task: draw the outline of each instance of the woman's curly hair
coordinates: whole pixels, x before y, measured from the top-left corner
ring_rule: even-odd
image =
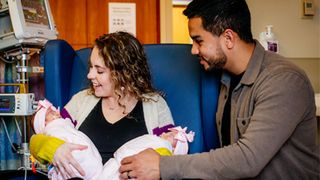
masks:
[[[143,47],[139,41],[132,35],[126,32],[120,32],[105,34],[101,36],[95,40],[94,47],[99,48],[99,55],[102,57],[107,68],[109,68],[111,72],[112,82],[113,80],[115,88],[115,92],[121,99],[121,96],[125,96],[128,94],[132,95],[139,100],[146,100],[143,94],[150,93],[155,93],[156,91],[153,87],[151,81],[151,76],[146,56]],[[91,84],[91,92],[94,93],[93,88]]]

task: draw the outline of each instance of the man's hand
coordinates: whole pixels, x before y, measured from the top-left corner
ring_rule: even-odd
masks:
[[[54,155],[53,161],[52,162],[55,167],[61,174],[64,178],[64,179],[68,179],[76,176],[73,170],[72,169],[72,165],[83,177],[85,174],[85,173],[83,169],[81,168],[80,164],[76,161],[72,155],[72,151],[77,150],[82,150],[87,149],[87,146],[74,144],[70,143],[64,143],[57,149]]]
[[[157,152],[150,148],[149,148],[135,155],[124,158],[121,162],[121,165],[119,169],[120,173],[120,179],[124,179],[122,180],[128,179],[135,178],[138,180],[151,180],[160,179],[160,156]]]

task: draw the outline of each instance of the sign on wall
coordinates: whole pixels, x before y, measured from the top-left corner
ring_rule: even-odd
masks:
[[[136,36],[136,4],[134,3],[109,3],[109,29],[109,33],[115,32],[118,31],[123,31],[128,32]]]

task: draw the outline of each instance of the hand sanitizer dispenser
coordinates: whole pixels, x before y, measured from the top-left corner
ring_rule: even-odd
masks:
[[[268,25],[266,26],[266,30],[265,32],[261,32],[259,36],[259,41],[266,50],[272,51],[278,53],[279,51],[279,44],[275,37],[274,33],[272,31],[273,26],[272,25]]]

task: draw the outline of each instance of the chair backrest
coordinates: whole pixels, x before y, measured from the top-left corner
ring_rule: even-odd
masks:
[[[88,69],[88,58],[90,54],[91,50],[88,48],[82,50],[76,51],[64,40],[51,40],[46,43],[43,51],[41,53],[41,61],[45,69],[44,75],[45,87],[45,97],[53,103],[57,107],[63,107],[69,101],[73,94],[88,86],[88,81],[86,76]]]
[[[183,44],[155,44],[151,45],[143,45],[148,58],[153,84],[155,88],[163,92],[171,111],[176,125],[182,126],[196,132],[195,138],[194,142],[190,144],[190,153],[202,152],[218,147],[219,143],[216,132],[215,115],[218,97],[219,79],[219,75],[204,72],[201,67],[196,57],[190,54],[191,45]],[[87,48],[75,51],[64,41],[60,40],[52,40],[47,42],[41,57],[44,62],[45,72],[45,97],[51,101],[56,106],[62,107],[69,101],[73,94],[89,86],[86,76],[88,71],[88,61],[91,49]]]
[[[216,132],[215,117],[219,85],[218,76],[212,76],[204,72],[197,57],[191,55],[191,45],[187,44],[155,44],[151,45],[144,45],[144,48],[147,55],[153,81],[155,87],[159,90],[165,93],[165,98],[170,108],[176,125],[188,127],[188,129],[196,132],[194,143],[190,143],[190,153],[207,151],[217,146],[218,144]],[[215,134],[207,138],[206,139],[205,135]],[[209,122],[210,127],[207,126]]]

